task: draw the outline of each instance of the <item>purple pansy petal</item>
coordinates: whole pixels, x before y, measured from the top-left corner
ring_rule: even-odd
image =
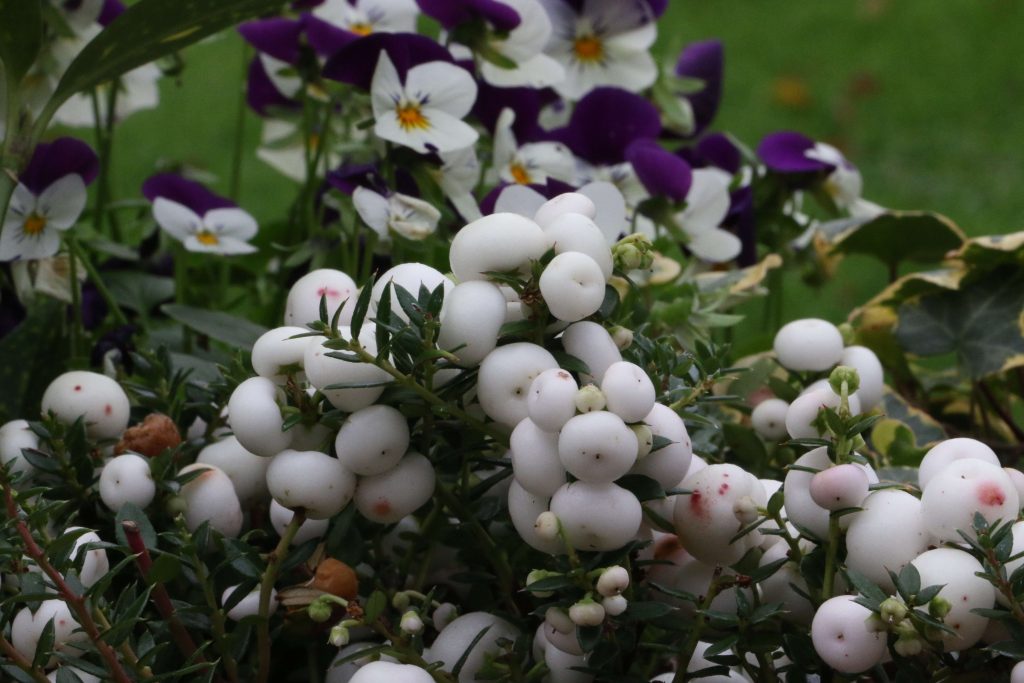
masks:
[[[287,109],[298,109],[301,105],[297,102],[287,98],[279,91],[270,78],[261,60],[257,57],[253,59],[249,67],[246,96],[247,103],[258,115],[267,116],[274,110]]]
[[[362,36],[343,29],[319,18],[312,14],[304,14],[301,20],[304,26],[306,38],[311,47],[321,56],[328,58],[347,45],[361,38]]]
[[[69,174],[78,174],[87,186],[98,176],[99,166],[98,157],[89,145],[75,138],[66,137],[57,139],[50,143],[42,143],[37,146],[29,163],[18,180],[33,193],[38,196],[52,183]]]
[[[106,0],[97,19],[97,23],[105,27],[111,23],[116,18],[125,11],[125,5],[119,0]]]
[[[625,157],[632,165],[639,179],[651,195],[656,197],[663,196],[678,201],[685,199],[692,183],[692,172],[689,164],[680,157],[662,148],[654,139],[636,140],[627,147]]]
[[[549,138],[567,145],[578,156],[594,164],[615,164],[623,161],[626,147],[635,140],[646,138],[657,138],[661,130],[659,111],[644,98],[619,88],[601,87],[593,90],[578,102],[567,127],[550,132]]]
[[[461,23],[478,17],[486,21],[500,31],[510,31],[518,26],[521,21],[519,13],[509,5],[493,0],[415,0],[423,13],[436,19],[447,29],[451,29]]]
[[[723,169],[731,174],[735,174],[742,168],[742,153],[727,135],[720,133],[713,133],[703,137],[697,144],[694,152],[695,156],[702,165],[708,165]]]
[[[428,37],[410,33],[377,33],[356,40],[338,50],[327,62],[323,70],[324,76],[328,78],[369,90],[381,51],[386,51],[402,81],[410,68],[419,64],[436,61],[453,62],[453,58],[447,49]]]
[[[735,189],[730,196],[730,209],[725,222],[739,238],[742,246],[737,260],[740,267],[746,267],[757,263],[756,220],[756,215],[754,208],[752,187],[748,186]]]
[[[686,96],[694,113],[695,127],[693,135],[697,134],[709,125],[716,113],[721,100],[724,65],[723,44],[717,40],[707,40],[688,45],[682,52],[676,67],[677,75],[700,79],[704,82],[704,88],[698,92]]]
[[[350,195],[359,187],[365,187],[381,194],[387,194],[387,187],[379,173],[376,164],[346,164],[330,172],[326,175],[326,181],[330,186]]]
[[[300,48],[299,40],[302,33],[303,25],[301,21],[278,17],[274,18],[252,21],[241,24],[238,28],[239,33],[258,50],[282,61],[295,65],[299,59]]]
[[[644,0],[650,8],[654,17],[659,17],[664,14],[668,6],[668,0]]]
[[[187,207],[200,217],[208,211],[219,208],[227,208],[238,206],[229,200],[214,193],[201,184],[172,173],[166,173],[153,176],[146,180],[142,187],[142,192],[145,197],[152,202],[161,197]]]
[[[813,140],[799,133],[790,131],[782,131],[766,135],[757,147],[757,154],[770,170],[780,173],[814,173],[834,169],[832,165],[807,157],[805,153],[816,145]]]

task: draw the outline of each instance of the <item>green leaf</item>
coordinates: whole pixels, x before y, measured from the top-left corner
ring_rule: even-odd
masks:
[[[123,307],[138,312],[147,312],[151,310],[158,304],[172,298],[175,291],[175,286],[172,278],[131,271],[117,271],[103,276],[103,280],[115,300]]]
[[[147,576],[147,582],[151,584],[168,582],[176,578],[181,573],[181,561],[175,556],[168,553],[158,556],[153,562]]]
[[[89,90],[159,58],[176,52],[207,37],[253,17],[264,14],[276,14],[281,8],[281,0],[151,0],[141,0],[129,7],[84,48],[66,70],[47,106],[47,111],[51,114],[72,95]],[[20,4],[24,0],[4,0]]]
[[[523,590],[531,592],[541,593],[546,592],[555,591],[571,587],[575,584],[569,576],[561,575],[551,576],[533,582],[526,586]]]
[[[899,320],[895,333],[900,344],[906,351],[921,356],[955,353],[960,365],[972,379],[979,379],[1010,368],[1024,365],[1024,275],[1017,266],[998,269],[975,281],[962,285],[960,290],[943,292],[904,303],[898,310]]]
[[[940,423],[925,412],[911,405],[899,394],[886,387],[884,391],[881,411],[889,418],[898,420],[905,425],[913,432],[916,444],[923,447],[945,439],[946,435]]]
[[[177,304],[166,304],[160,308],[165,314],[189,328],[236,348],[251,350],[254,343],[267,329],[248,320],[222,312],[214,311]]]
[[[461,671],[469,657],[475,647],[491,628],[491,626],[489,625],[479,631],[462,654],[452,669],[452,675],[458,678]]]
[[[625,616],[637,621],[644,621],[663,616],[675,610],[675,608],[667,603],[658,601],[629,601]]]
[[[874,603],[873,609],[877,609],[877,605],[887,599],[888,595],[868,578],[864,575],[852,569],[847,568],[845,573],[850,582],[857,590],[862,595]]]
[[[908,562],[901,570],[896,578],[895,582],[897,589],[902,597],[909,603],[912,597],[916,595],[921,589],[919,572],[915,566]]]
[[[1019,660],[1024,660],[1024,642],[1012,640],[1008,640],[995,643],[984,648],[989,651],[1004,656]]]
[[[32,663],[33,667],[42,667],[49,659],[53,650],[55,639],[55,631],[54,618],[52,617],[44,626],[37,641],[35,654]]]
[[[0,61],[4,66],[8,90],[12,90],[22,79],[34,62],[42,44],[43,26],[41,0],[0,0]]]
[[[374,281],[372,277],[363,287],[355,304],[350,324],[350,330],[352,339],[358,339],[369,307]]]
[[[373,592],[368,599],[364,611],[364,623],[371,624],[375,622],[379,616],[383,613],[387,606],[387,597],[383,592],[378,590]]]
[[[649,476],[638,474],[628,474],[615,481],[617,485],[629,491],[641,502],[665,498],[665,492],[662,486],[655,480]]]
[[[875,257],[891,267],[903,261],[930,263],[941,261],[947,252],[959,248],[964,242],[964,233],[950,219],[939,214],[924,212],[903,212],[891,211],[882,214],[841,235],[835,246],[835,251],[846,254],[867,254]]]
[[[0,340],[0,388],[0,423],[29,415],[37,415],[42,394],[49,382],[65,369],[67,362],[67,344],[62,342],[62,319],[65,307],[62,303],[47,297],[38,296],[28,305],[27,317],[12,331]]]

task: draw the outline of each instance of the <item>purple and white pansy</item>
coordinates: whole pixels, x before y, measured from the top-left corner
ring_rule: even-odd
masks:
[[[577,100],[598,86],[613,85],[638,93],[652,85],[658,77],[658,68],[649,51],[657,36],[652,6],[644,0],[584,0],[580,3],[572,3],[565,0],[542,0],[554,29],[545,51],[565,68],[566,78],[553,86],[558,93],[569,100]]]
[[[373,112],[376,122],[374,130],[378,137],[413,149],[421,153],[432,152],[444,153],[464,148],[475,143],[478,137],[477,131],[462,120],[470,111],[476,98],[477,86],[472,76],[464,69],[451,63],[440,61],[419,64],[408,69],[403,80],[387,52],[381,51],[370,87]]]
[[[87,197],[86,188],[98,175],[98,160],[92,149],[85,143],[73,138],[61,138],[49,143],[39,144],[13,192],[0,235],[0,261],[44,259],[53,256],[59,251],[62,233],[73,226],[86,206]]]
[[[518,144],[513,129],[516,113],[510,108],[505,108],[499,116],[493,138],[493,162],[487,179],[489,183],[503,182],[527,185],[536,184],[541,185],[546,184],[548,176],[564,182],[572,182],[575,176],[575,160],[568,147],[558,142],[547,141]]]
[[[248,242],[258,233],[258,225],[253,217],[233,202],[212,192],[199,183],[175,174],[159,174],[148,179],[143,185],[142,192],[153,204],[153,214],[157,223],[168,235],[181,242],[187,251],[228,255],[249,254],[258,250]]]
[[[358,36],[364,36],[380,32],[415,32],[419,11],[415,0],[326,0],[312,10],[312,16],[331,25]]]
[[[557,60],[543,52],[551,37],[553,29],[550,18],[539,0],[504,0],[504,4],[514,9],[520,18],[519,24],[501,37],[494,37],[489,41],[491,50],[509,62],[500,66],[491,60],[484,58],[478,60],[480,76],[487,82],[497,87],[514,87],[525,86],[536,88],[555,86],[564,81],[566,75],[564,67]]]

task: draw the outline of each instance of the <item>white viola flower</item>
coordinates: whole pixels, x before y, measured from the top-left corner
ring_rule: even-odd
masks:
[[[862,198],[863,182],[859,171],[837,148],[822,142],[816,142],[814,146],[804,153],[805,157],[834,166],[835,170],[830,173],[824,184],[826,190],[839,208],[847,210],[853,217],[870,219],[884,212],[884,208],[874,203]]]
[[[153,215],[160,227],[171,236],[181,242],[188,251],[228,255],[249,254],[258,250],[248,242],[256,235],[258,228],[256,221],[248,212],[236,207],[225,207],[208,210],[201,216],[186,205],[158,196],[153,203]]]
[[[365,223],[377,233],[382,242],[390,242],[392,232],[411,240],[423,240],[435,232],[441,216],[440,211],[429,203],[418,198],[395,192],[386,197],[372,190],[359,186],[353,193],[353,201],[356,211]]]
[[[469,223],[483,216],[473,192],[480,180],[481,169],[474,145],[462,149],[440,154],[442,166],[431,173],[435,180],[463,219]]]
[[[341,0],[327,0],[312,11],[314,16],[337,27],[362,36],[383,32],[393,33],[400,32],[415,32],[419,10],[414,0]]]
[[[524,86],[538,89],[553,86],[566,78],[565,68],[556,60],[543,52],[545,45],[549,42],[552,32],[551,20],[539,0],[502,0],[504,4],[510,6],[519,14],[520,23],[503,38],[492,41],[490,47],[498,54],[515,64],[512,68],[501,66],[482,58],[479,63],[480,74],[485,81],[497,87],[515,87]]]
[[[649,51],[657,36],[656,28],[650,7],[642,0],[583,0],[579,13],[565,0],[542,0],[553,25],[553,32],[545,51],[565,67],[566,78],[553,86],[558,93],[567,99],[576,100],[598,86],[617,86],[637,93],[655,83],[658,72],[657,66]]]
[[[508,183],[545,185],[549,177],[566,182],[571,182],[575,175],[575,160],[571,152],[565,145],[555,142],[537,142],[518,145],[512,128],[515,118],[515,112],[509,108],[504,108],[499,116],[496,125],[493,147],[493,164],[487,181],[492,184],[500,180]]]
[[[420,64],[409,69],[404,82],[386,52],[381,51],[371,84],[371,97],[373,113],[376,120],[374,131],[380,138],[409,147],[421,153],[433,152],[444,153],[468,147],[476,142],[479,133],[461,119],[470,112],[477,95],[477,84],[465,69],[446,62],[438,61]]]
[[[693,170],[692,183],[686,197],[686,208],[675,216],[676,221],[690,239],[687,246],[694,255],[705,261],[716,263],[732,260],[741,252],[742,244],[738,237],[720,227],[730,208],[729,188],[732,176],[725,172],[711,167]]]
[[[0,261],[26,260],[48,258],[58,253],[61,239],[60,233],[72,227],[86,206],[86,185],[81,176],[69,173],[48,186],[37,196],[24,185],[19,183],[13,192],[0,234]]]

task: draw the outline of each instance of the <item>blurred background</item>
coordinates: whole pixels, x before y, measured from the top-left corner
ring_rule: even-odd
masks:
[[[970,235],[1024,230],[1024,63],[1021,59],[1024,3],[1017,0],[842,0],[799,2],[673,0],[659,27],[658,57],[673,64],[685,43],[715,37],[725,42],[726,72],[723,101],[715,129],[729,131],[753,149],[766,133],[789,128],[838,146],[860,168],[864,178],[864,197],[890,208],[933,210],[948,215]],[[213,187],[225,191],[246,55],[238,35],[231,33],[194,47],[184,54],[185,68],[177,79],[164,79],[161,108],[139,113],[126,120],[115,139],[117,197],[139,197],[138,188],[159,160],[183,161],[208,170],[220,179]],[[785,319],[814,314],[837,322],[886,283],[885,268],[869,259],[847,258],[823,290],[811,292],[794,278],[786,286]],[[263,223],[282,217],[296,189],[253,156],[261,123],[247,110],[243,115],[248,143],[240,202]],[[743,327],[759,337],[763,332],[753,322]]]

